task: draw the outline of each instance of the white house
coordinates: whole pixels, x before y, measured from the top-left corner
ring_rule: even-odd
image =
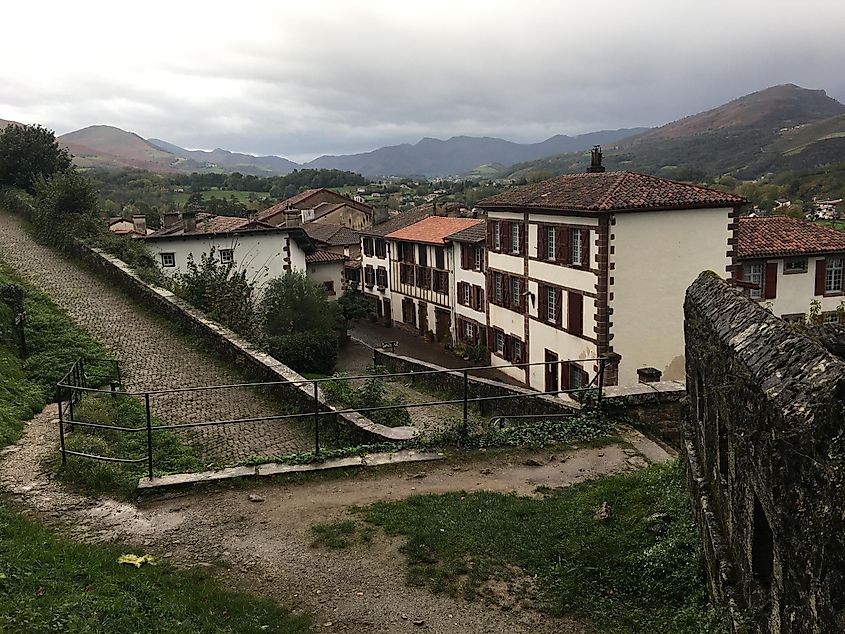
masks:
[[[825,322],[839,322],[842,312],[839,308],[845,298],[845,232],[806,221],[785,216],[739,217],[736,254],[737,262],[733,277],[737,284],[746,288],[750,297],[766,305],[776,315],[789,321],[804,321],[809,313],[813,302],[818,302],[818,318]]]
[[[203,253],[215,252],[215,257],[224,263],[233,263],[235,269],[245,271],[247,280],[254,282],[258,288],[268,280],[290,271],[306,272],[306,257],[316,251],[313,244],[301,228],[274,227],[265,223],[238,217],[219,216],[182,212],[165,214],[163,227],[142,239],[158,261],[164,274],[172,276],[187,271],[188,256],[192,256],[195,262],[199,263]]]
[[[732,270],[734,217],[745,200],[733,194],[631,172],[603,172],[600,152],[594,151],[591,172],[564,176],[508,190],[478,203],[487,214],[487,252],[488,340],[493,365],[541,362],[531,368],[508,368],[503,371],[539,390],[552,391],[577,387],[598,371],[598,364],[590,360],[602,355],[615,361],[605,374],[605,385],[637,383],[639,369],[656,368],[665,380],[685,378],[682,303],[686,288],[702,270],[713,270],[723,274]],[[565,367],[555,362],[577,360]]]
[[[475,346],[482,342],[486,347],[487,335],[485,260],[486,223],[481,221],[446,237],[452,248],[451,260],[454,264],[452,273],[453,287],[452,294],[455,299],[454,308],[453,341]]]

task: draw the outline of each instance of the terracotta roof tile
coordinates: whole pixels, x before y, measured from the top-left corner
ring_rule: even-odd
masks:
[[[446,237],[446,239],[450,241],[469,243],[476,243],[486,241],[486,221],[483,220],[479,223],[456,232]]]
[[[301,225],[303,229],[313,241],[336,246],[354,245],[360,243],[360,237],[357,232],[342,225],[327,223],[310,222]]]
[[[458,231],[483,223],[480,219],[430,216],[413,224],[390,233],[384,236],[391,239],[438,244],[444,244],[446,237]]]
[[[343,262],[348,258],[344,255],[329,251],[323,251],[319,250],[306,256],[306,262],[309,263],[338,262]]]
[[[766,257],[780,257],[845,252],[845,232],[806,221],[785,216],[767,216],[765,217],[743,217],[738,219],[737,257],[743,259]]]
[[[294,208],[303,203],[313,196],[321,192],[329,192],[340,199],[335,203],[320,203],[320,205],[332,204],[337,205],[344,204],[365,211],[372,211],[372,207],[364,203],[360,203],[348,197],[333,191],[326,188],[313,188],[304,191],[294,196],[280,202],[259,213],[256,217],[260,220],[264,220],[281,212]],[[323,213],[330,213],[326,211]]]
[[[541,182],[513,188],[479,202],[477,206],[487,209],[522,207],[567,211],[625,211],[659,209],[674,209],[735,206],[747,202],[742,197],[715,189],[670,180],[634,172],[605,172],[564,175]]]
[[[172,227],[159,229],[146,237],[152,239],[161,237],[205,235],[235,232],[239,231],[272,230],[277,228],[263,222],[246,218],[230,216],[218,216],[210,214],[201,213],[196,215],[196,228],[186,233],[181,220]]]

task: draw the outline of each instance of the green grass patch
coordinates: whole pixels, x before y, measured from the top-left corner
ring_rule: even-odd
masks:
[[[400,502],[379,502],[362,511],[366,520],[382,527],[389,533],[408,536],[403,551],[407,556],[409,583],[470,598],[485,598],[499,603],[503,583],[515,597],[528,597],[531,604],[552,615],[571,615],[594,624],[599,631],[617,633],[652,632],[677,633],[724,632],[722,622],[708,604],[700,543],[689,509],[681,468],[675,461],[630,474],[606,477],[549,493],[541,499],[487,492],[416,496]],[[612,508],[612,518],[603,522],[593,516],[604,501]]]
[[[19,437],[23,422],[39,412],[53,399],[55,385],[79,357],[105,357],[107,352],[85,332],[75,324],[43,294],[25,283],[0,262],[0,285],[16,284],[24,288],[24,305],[26,312],[25,332],[29,354],[26,359],[20,359],[16,336],[12,321],[13,317],[10,307],[0,301],[0,447],[13,442]],[[92,377],[103,381],[107,377]]]
[[[77,426],[66,435],[65,444],[67,449],[95,455],[129,459],[144,458],[147,454],[146,417],[144,405],[130,396],[88,395],[77,404],[74,414],[76,420],[83,422],[121,426],[128,431],[106,430]],[[147,476],[147,462],[116,463],[75,456],[67,456],[67,463],[59,467],[59,477],[78,486],[87,492],[114,492],[127,494],[136,489],[139,478]],[[167,430],[152,431],[153,459],[153,474],[157,476],[173,473],[195,472],[203,469],[203,465],[194,448],[182,443],[177,435]],[[154,419],[153,425],[160,423]]]
[[[119,547],[90,546],[57,537],[43,527],[21,517],[0,503],[0,631],[17,632],[55,632],[60,631],[84,633],[137,632],[169,632],[182,634],[191,632],[288,633],[309,631],[310,622],[307,617],[294,615],[270,601],[227,591],[214,584],[202,570],[178,571],[163,563],[138,567],[117,564],[118,557],[127,551]]]
[[[358,543],[372,543],[373,526],[366,526],[351,520],[315,524],[310,528],[314,539],[312,547],[324,546],[333,549],[345,548]]]

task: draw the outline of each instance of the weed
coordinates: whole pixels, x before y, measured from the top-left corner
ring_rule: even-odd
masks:
[[[315,538],[311,547],[323,546],[334,549],[344,548],[357,543],[364,543],[368,544],[372,541],[373,527],[369,526],[364,526],[354,521],[347,520],[334,522],[315,524],[310,528]]]

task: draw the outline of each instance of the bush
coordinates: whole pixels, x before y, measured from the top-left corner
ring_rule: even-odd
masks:
[[[329,401],[342,407],[355,409],[360,411],[368,408],[383,407],[391,405],[400,405],[403,401],[399,398],[391,399],[386,396],[387,391],[382,379],[377,377],[368,378],[360,385],[355,385],[350,381],[345,379],[343,373],[336,373],[332,376],[335,380],[323,382],[321,386]],[[411,425],[410,415],[403,406],[395,409],[370,411],[362,411],[363,414],[375,422],[390,427],[407,426]]]
[[[63,248],[68,247],[74,238],[80,239],[92,236],[102,229],[96,212],[97,202],[97,193],[89,181],[76,170],[58,173],[48,178],[39,178],[35,185],[35,198],[31,214],[34,234],[37,238],[49,244]]]
[[[327,375],[333,372],[337,361],[338,351],[338,334],[334,331],[320,331],[312,330],[282,335],[268,336],[264,338],[264,349],[272,356],[278,359],[299,373],[309,373]]]

